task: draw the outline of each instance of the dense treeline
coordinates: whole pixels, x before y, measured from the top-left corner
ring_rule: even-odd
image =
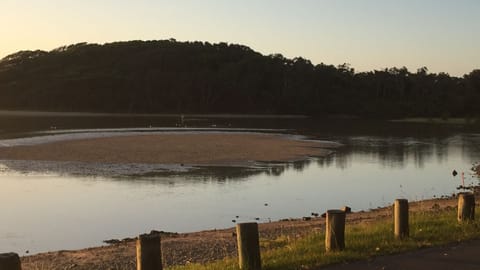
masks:
[[[62,111],[118,112],[143,113],[251,113],[329,115],[333,114],[356,115],[370,117],[406,117],[410,116],[445,117],[461,116],[466,117],[480,117],[478,102],[480,98],[480,70],[475,70],[461,78],[449,76],[445,73],[433,74],[423,67],[412,73],[405,68],[394,68],[357,73],[346,64],[338,66],[321,64],[315,65],[303,58],[288,59],[278,54],[264,56],[245,46],[222,43],[214,44],[199,42],[178,42],[174,40],[117,42],[103,45],[82,43],[59,48],[49,52],[41,51],[22,51],[8,56],[0,61],[0,109]]]

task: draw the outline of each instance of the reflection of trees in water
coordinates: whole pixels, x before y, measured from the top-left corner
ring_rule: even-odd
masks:
[[[303,171],[315,159],[308,159],[304,160],[300,160],[292,162],[258,162],[255,166],[249,167],[219,166],[206,166],[196,167],[195,169],[181,172],[167,171],[137,175],[131,175],[128,177],[121,177],[128,180],[129,177],[133,177],[149,178],[153,181],[155,178],[176,177],[177,179],[183,179],[187,181],[193,181],[227,183],[230,181],[237,181],[246,180],[251,177],[263,174],[270,176],[280,176],[288,170]]]
[[[337,120],[323,123],[315,119],[278,119],[274,120],[256,119],[221,119],[233,127],[291,128],[299,133],[315,138],[341,142],[344,146],[334,150],[335,154],[315,159],[292,162],[257,163],[254,167],[201,167],[197,169],[178,172],[154,168],[140,164],[117,168],[112,165],[95,168],[87,164],[70,162],[60,164],[54,163],[9,162],[8,167],[13,170],[25,173],[36,172],[57,173],[61,175],[114,177],[118,178],[116,173],[111,174],[109,170],[120,171],[120,177],[131,181],[138,178],[145,179],[149,178],[154,180],[160,178],[176,177],[201,181],[225,182],[242,180],[259,175],[279,176],[288,170],[304,171],[313,160],[319,168],[328,168],[334,166],[341,169],[347,169],[359,160],[367,160],[388,168],[405,168],[410,162],[418,168],[422,168],[434,159],[439,163],[447,162],[449,155],[461,156],[464,160],[480,161],[480,135],[473,130],[429,125],[416,125],[385,122],[343,121]],[[166,118],[138,117],[120,117],[110,121],[112,126],[143,126],[152,123],[157,126],[171,125]],[[105,126],[106,118],[80,118],[75,118],[75,126],[86,127]],[[69,117],[55,119],[44,117],[31,122],[40,126],[31,126],[35,130],[54,122],[61,128],[63,121],[70,123],[73,118]],[[7,118],[0,118],[0,123],[4,123]],[[92,119],[98,119],[92,125]],[[13,127],[14,117],[10,123]],[[213,122],[218,124],[220,119]],[[121,171],[127,171],[126,175]]]
[[[405,168],[410,161],[418,168],[423,168],[425,164],[435,159],[438,163],[447,162],[449,154],[460,154],[471,160],[480,160],[480,136],[470,135],[453,136],[440,138],[424,138],[418,139],[410,137],[404,138],[364,137],[346,137],[341,140],[344,146],[337,149],[333,154],[323,157],[292,162],[257,163],[256,167],[201,167],[195,170],[183,172],[162,172],[159,176],[177,176],[187,181],[196,180],[203,182],[210,182],[227,183],[231,181],[242,181],[258,175],[279,176],[289,170],[294,170],[300,172],[304,170],[313,162],[317,167],[326,168],[334,166],[341,169],[349,169],[355,160],[362,159],[372,160],[385,168]]]
[[[463,141],[463,142],[461,146],[462,155],[463,157],[468,159],[473,160],[476,162],[480,161],[480,134],[467,134],[463,136],[462,135]]]
[[[423,168],[426,162],[431,160],[435,151],[436,144],[431,143],[421,142],[406,140],[407,141],[389,143],[391,142],[381,143],[374,146],[364,146],[354,150],[356,152],[362,155],[367,154],[376,159],[378,163],[384,167],[397,168],[404,168],[410,159],[411,159],[417,168]]]
[[[319,158],[316,162],[316,163],[319,167],[326,168],[330,167],[335,165],[335,166],[339,168],[344,169],[348,168],[351,161],[348,154],[346,152],[345,154],[345,149],[344,149],[331,155],[321,158]]]
[[[466,134],[440,138],[424,138],[418,139],[410,137],[406,138],[378,137],[345,137],[340,140],[345,146],[336,149],[334,153],[325,157],[292,162],[257,163],[252,167],[198,167],[188,170],[173,171],[163,168],[158,168],[140,164],[132,165],[123,165],[118,168],[110,164],[106,166],[100,166],[83,163],[70,162],[58,163],[52,162],[4,161],[7,167],[11,170],[23,173],[33,172],[38,173],[57,173],[61,175],[84,176],[99,176],[131,181],[137,179],[147,180],[166,179],[175,177],[178,182],[180,178],[189,181],[212,182],[225,183],[231,181],[245,180],[258,175],[279,176],[288,170],[303,171],[314,161],[317,167],[326,168],[334,166],[341,169],[349,169],[353,163],[359,160],[365,160],[376,163],[388,168],[405,168],[410,161],[416,168],[422,168],[434,159],[439,163],[447,162],[449,154],[460,155],[464,158],[473,162],[480,160],[480,134]]]
[[[169,171],[167,170],[159,172],[154,172],[143,174],[121,176],[117,179],[127,180],[138,179],[155,181],[159,179],[174,179],[177,183],[182,179],[189,182],[193,181],[206,183],[211,182],[226,183],[231,180],[240,179],[244,179],[258,174],[267,173],[267,168],[236,167],[219,166],[204,166],[200,167],[196,167],[190,170],[182,171]]]
[[[416,167],[419,168],[423,168],[425,164],[426,161],[430,161],[434,156],[436,145],[432,144],[423,144],[412,147],[407,147],[405,150],[405,155],[410,156],[408,155],[412,155]]]
[[[435,155],[437,162],[442,163],[448,160],[449,152],[449,144],[447,141],[443,140],[435,140],[436,149],[435,154]]]
[[[285,172],[286,168],[286,166],[275,166],[277,167],[273,167],[265,171],[266,174],[269,175],[275,176],[279,176]]]
[[[159,183],[172,184],[172,180],[177,183],[194,181],[199,183],[206,182],[226,183],[232,181],[246,180],[251,177],[263,174],[271,176],[279,176],[288,170],[303,171],[313,160],[307,159],[293,162],[259,162],[250,167],[226,166],[175,166],[148,164],[110,164],[79,162],[32,161],[22,160],[4,160],[0,161],[0,172],[8,174],[10,173],[50,175],[57,175],[61,177],[74,177],[83,178],[100,177],[105,180],[110,179],[116,181],[130,181],[136,184],[143,183]]]
[[[125,176],[117,179],[128,180],[134,178],[140,178],[144,180],[156,181],[156,179],[160,179],[175,178],[175,182],[178,183],[184,181],[200,183],[208,183],[212,182],[219,183],[227,183],[231,181],[238,181],[247,180],[251,177],[264,174],[270,176],[280,176],[288,170],[302,171],[313,161],[310,159],[292,162],[280,162],[270,163],[262,162],[253,167],[232,167],[226,166],[222,167],[216,166],[208,166],[198,167],[192,170],[181,172],[176,172],[168,171],[136,175]]]
[[[31,162],[11,162],[7,165],[10,169],[25,173],[33,172],[64,175],[71,175],[81,177],[99,176],[127,182],[145,182],[173,184],[184,181],[228,183],[230,181],[243,181],[259,175],[280,176],[288,170],[304,171],[313,160],[317,167],[326,168],[334,166],[341,169],[349,169],[357,160],[368,160],[387,168],[405,168],[409,162],[422,169],[426,164],[434,159],[439,163],[447,162],[449,155],[459,155],[466,160],[480,161],[480,135],[477,128],[452,125],[445,126],[441,125],[401,123],[373,120],[345,119],[283,118],[268,119],[256,118],[212,118],[196,116],[196,121],[186,116],[189,126],[196,127],[225,126],[237,128],[268,128],[288,130],[296,134],[301,134],[320,139],[343,142],[344,146],[335,150],[334,154],[315,159],[292,162],[259,163],[253,167],[200,167],[194,170],[174,171],[152,168],[142,165],[128,166],[120,169],[128,172],[119,176],[108,170],[120,170],[113,166],[91,167],[87,164],[67,163],[38,163],[33,166]],[[56,115],[41,117],[21,116],[0,116],[0,138],[15,137],[28,131],[48,130],[52,125],[60,129],[76,128],[145,127],[149,126],[160,127],[172,127],[178,122],[178,117],[152,116],[123,116],[119,117],[107,116],[96,117],[76,116],[77,117]],[[133,170],[136,174],[130,175]]]
[[[309,165],[311,161],[309,160],[304,160],[300,161],[296,161],[292,163],[291,164],[291,165],[295,171],[302,171]]]
[[[405,168],[410,160],[416,168],[422,168],[433,159],[440,163],[447,161],[449,154],[459,151],[461,155],[471,160],[477,160],[480,156],[480,136],[473,138],[470,134],[466,137],[462,135],[444,138],[417,139],[411,138],[391,138],[369,137],[354,137],[341,139],[345,146],[332,155],[318,160],[317,163],[319,167],[328,167],[335,166],[341,169],[348,169],[354,161],[359,159],[368,160],[372,160],[384,167],[397,168]]]

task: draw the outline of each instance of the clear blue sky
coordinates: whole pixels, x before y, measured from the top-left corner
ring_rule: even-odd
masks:
[[[60,46],[81,42],[102,43],[114,41],[139,39],[146,40],[174,38],[181,41],[199,41],[239,43],[265,54],[280,53],[288,57],[302,56],[309,59],[314,63],[338,64],[349,63],[358,71],[405,66],[413,71],[422,66],[427,66],[432,73],[442,71],[458,76],[480,68],[480,0],[240,0],[55,0],[0,0],[0,58],[19,50],[32,49],[50,50]]]

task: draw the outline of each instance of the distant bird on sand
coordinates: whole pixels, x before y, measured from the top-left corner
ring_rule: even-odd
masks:
[[[452,174],[454,177],[458,174],[456,170],[453,170]]]

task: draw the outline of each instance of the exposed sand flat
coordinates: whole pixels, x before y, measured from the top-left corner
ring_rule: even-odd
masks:
[[[61,141],[41,144],[9,147],[0,147],[0,159],[7,160],[35,160],[96,162],[105,163],[138,163],[218,165],[240,165],[255,161],[285,161],[303,159],[309,156],[323,156],[331,152],[327,148],[333,145],[312,141],[295,140],[286,136],[269,134],[235,133],[190,133],[180,134],[166,134],[123,136],[119,136]]]

